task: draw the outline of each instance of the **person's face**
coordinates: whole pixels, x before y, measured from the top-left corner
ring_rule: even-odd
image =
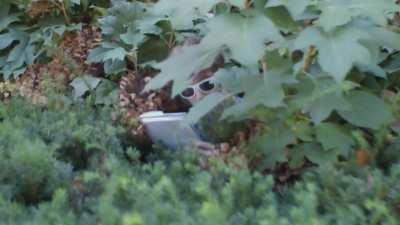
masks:
[[[189,101],[192,105],[196,103],[202,99],[206,96],[217,91],[219,91],[217,86],[214,82],[213,76],[214,72],[210,69],[207,69],[200,72],[194,76],[192,78],[190,81],[190,85],[186,88],[180,93],[181,97]]]

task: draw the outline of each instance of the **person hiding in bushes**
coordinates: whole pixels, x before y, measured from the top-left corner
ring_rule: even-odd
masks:
[[[224,120],[220,120],[223,110],[228,106],[234,104],[235,100],[233,98],[227,100],[218,106],[205,116],[197,123],[193,127],[203,140],[195,143],[202,154],[209,155],[216,155],[224,148],[236,132],[243,129],[243,124],[236,122],[229,122]],[[222,91],[222,88],[215,82],[214,75],[220,68],[224,67],[225,60],[221,53],[214,60],[213,65],[194,74],[190,77],[189,84],[180,94],[180,97],[187,101],[193,106],[195,105],[205,97],[213,93]],[[172,54],[179,54],[182,48],[188,46],[198,44],[201,39],[193,38],[188,38],[182,45],[175,48],[172,52]]]

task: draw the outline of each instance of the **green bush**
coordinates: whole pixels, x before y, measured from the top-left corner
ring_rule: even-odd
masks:
[[[44,199],[49,199],[52,195],[55,189],[66,186],[72,176],[72,168],[68,164],[58,160],[54,156],[55,150],[54,146],[45,144],[40,138],[33,136],[30,137],[23,135],[20,129],[15,129],[16,124],[6,121],[0,124],[0,169],[2,172],[0,177],[1,191],[3,195],[10,199],[19,200],[29,203],[35,202]]]
[[[0,178],[0,224],[38,225],[49,224],[102,224],[107,225],[206,224],[255,224],[321,224],[372,225],[391,224],[396,225],[399,219],[400,193],[400,165],[394,161],[385,173],[377,169],[355,167],[348,163],[335,167],[327,165],[318,169],[312,167],[293,185],[279,185],[275,183],[273,177],[244,169],[237,169],[230,167],[216,159],[210,159],[210,170],[204,170],[199,164],[199,155],[192,151],[182,152],[167,151],[160,149],[149,162],[140,161],[140,153],[131,148],[125,148],[117,124],[113,124],[109,119],[111,112],[105,108],[101,110],[82,103],[69,105],[65,108],[54,109],[31,105],[23,101],[15,99],[8,103],[0,105],[0,168],[2,172]],[[74,158],[76,152],[75,148],[92,153]],[[76,161],[86,157],[87,164],[83,167]]]
[[[50,198],[55,189],[65,186],[70,183],[73,176],[72,172],[92,166],[96,168],[101,162],[101,156],[107,151],[122,155],[123,151],[119,136],[124,134],[117,125],[113,125],[109,114],[105,108],[99,110],[93,109],[89,106],[80,103],[52,109],[34,106],[27,102],[13,98],[9,103],[0,105],[0,149],[0,168],[2,172],[0,179],[2,193],[7,193],[8,198],[30,203]]]
[[[234,171],[221,165],[210,171],[203,171],[193,162],[197,161],[190,154],[185,156],[174,155],[175,160],[171,162],[158,162],[152,165],[130,165],[112,158],[107,166],[111,173],[107,176],[88,171],[74,179],[79,179],[79,185],[72,186],[68,191],[61,189],[56,191],[52,201],[29,207],[3,200],[1,202],[0,218],[8,224],[121,224],[125,225],[140,224],[213,224],[284,224],[346,224],[350,225],[397,224],[399,217],[396,213],[400,202],[399,185],[400,167],[395,165],[389,175],[385,176],[378,171],[371,172],[365,171],[365,176],[356,178],[347,172],[333,168],[307,174],[303,181],[297,183],[292,187],[285,189],[279,194],[272,191],[273,185],[273,177],[267,177],[247,171]]]

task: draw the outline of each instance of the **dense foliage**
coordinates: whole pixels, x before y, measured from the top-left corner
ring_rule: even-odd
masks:
[[[186,224],[297,224],[396,225],[400,219],[400,93],[400,5],[394,0],[112,0],[0,0],[0,224],[91,224],[95,225]],[[197,151],[180,152],[139,146],[130,129],[121,119],[124,113],[117,98],[125,78],[146,71],[155,76],[138,82],[144,89],[125,94],[135,101],[136,113],[141,112],[139,105],[147,104],[146,109],[154,108],[151,96],[158,90],[171,90],[171,100],[189,84],[191,75],[211,66],[216,57],[223,55],[225,64],[215,73],[215,79],[225,91],[208,95],[190,110],[185,122],[195,123],[214,110],[222,109],[222,122],[257,123],[257,132],[238,146],[236,153],[225,158],[200,156]],[[198,38],[200,43],[187,46],[181,44],[191,38]],[[239,95],[241,99],[226,108],[225,101]],[[176,46],[180,46],[179,54],[170,54]],[[148,94],[141,98],[133,98],[143,92]],[[130,122],[137,125],[137,117]]]
[[[382,171],[345,166],[338,167],[326,166],[318,171],[308,171],[301,180],[290,186],[275,187],[273,177],[267,176],[244,169],[239,170],[213,160],[211,170],[204,170],[199,166],[197,153],[188,151],[183,153],[160,152],[148,163],[141,162],[137,151],[131,148],[125,148],[123,139],[117,126],[105,121],[111,115],[106,111],[94,111],[86,106],[73,105],[65,108],[45,109],[20,100],[13,100],[6,106],[2,106],[0,116],[2,120],[0,144],[1,155],[0,168],[4,171],[0,177],[0,221],[4,224],[122,224],[126,225],[153,224],[304,224],[397,224],[400,199],[400,167],[395,163],[384,175]],[[38,117],[43,113],[49,117],[43,121]]]
[[[192,109],[188,117],[188,122],[195,122],[232,95],[245,94],[241,102],[226,109],[222,118],[230,120],[257,119],[266,124],[263,131],[247,147],[266,157],[263,167],[271,167],[276,162],[291,161],[291,165],[299,165],[304,157],[318,164],[334,163],[338,158],[352,160],[360,149],[374,156],[379,153],[393,136],[398,137],[398,128],[394,125],[399,116],[398,93],[399,57],[398,53],[400,36],[395,13],[399,8],[393,0],[378,1],[353,0],[350,5],[345,1],[268,1],[264,0],[248,1],[191,1],[189,5],[184,1],[164,1],[153,3],[114,1],[112,6],[100,21],[104,36],[103,44],[92,51],[88,59],[93,62],[105,62],[105,72],[113,73],[125,70],[127,60],[138,67],[149,65],[161,71],[147,86],[145,90],[161,88],[173,80],[173,95],[179,93],[187,84],[190,75],[211,65],[216,55],[223,54],[227,61],[225,67],[217,71],[216,78],[227,92],[210,95]],[[166,53],[172,46],[193,35],[202,37],[200,44],[184,47],[181,54],[164,58]],[[290,149],[291,160],[286,157],[282,149],[296,142]]]

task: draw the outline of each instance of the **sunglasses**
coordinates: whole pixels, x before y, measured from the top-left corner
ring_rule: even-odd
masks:
[[[212,79],[207,79],[193,85],[191,85],[185,89],[180,93],[181,96],[186,99],[190,99],[195,95],[196,91],[200,91],[203,94],[208,94],[213,91],[215,90],[216,86]]]

